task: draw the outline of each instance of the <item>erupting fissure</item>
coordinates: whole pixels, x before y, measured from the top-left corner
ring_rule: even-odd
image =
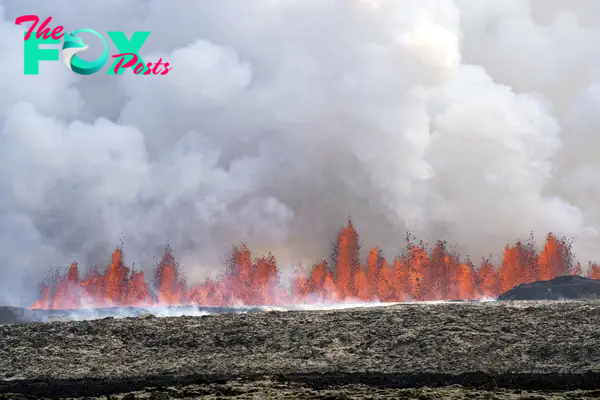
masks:
[[[517,285],[537,280],[546,280],[563,275],[581,275],[581,265],[573,261],[569,241],[549,233],[543,250],[539,254],[531,242],[518,242],[514,245],[505,247],[502,263],[496,266],[484,259],[477,268],[469,259],[463,260],[441,240],[431,251],[408,240],[405,253],[389,263],[378,248],[371,249],[366,259],[366,267],[359,260],[359,236],[350,221],[340,231],[334,246],[332,260],[319,262],[306,273],[300,265],[295,271],[290,291],[281,287],[276,260],[271,254],[253,260],[249,249],[244,245],[233,248],[223,274],[216,279],[208,279],[202,284],[191,286],[187,284],[169,246],[154,271],[154,281],[150,287],[143,273],[125,266],[122,247],[115,250],[109,267],[103,273],[96,267],[90,269],[81,278],[78,263],[71,264],[65,275],[54,274],[42,284],[40,297],[31,308],[64,309],[117,306],[193,305],[224,306],[240,304],[251,305],[267,305],[330,302],[349,300],[394,302],[436,300],[472,300],[495,297]],[[600,266],[590,263],[587,275],[593,279],[600,279]]]

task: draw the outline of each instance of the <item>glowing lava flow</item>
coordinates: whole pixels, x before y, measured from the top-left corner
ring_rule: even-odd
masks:
[[[135,271],[125,266],[122,248],[114,251],[110,265],[103,273],[93,267],[81,278],[78,265],[73,262],[65,275],[55,274],[42,285],[40,297],[31,308],[56,309],[71,309],[85,307],[172,305],[202,305],[225,306],[242,304],[257,305],[299,304],[320,301],[337,302],[349,299],[368,301],[400,302],[410,300],[467,300],[494,297],[520,284],[538,280],[546,280],[560,275],[581,274],[580,264],[573,262],[569,241],[549,234],[542,252],[538,254],[532,244],[520,242],[505,248],[502,265],[494,266],[484,259],[477,268],[468,260],[461,260],[459,256],[449,250],[444,242],[438,242],[431,252],[424,247],[408,242],[406,253],[389,263],[377,248],[370,249],[364,267],[359,260],[359,236],[350,221],[338,234],[332,263],[323,261],[315,265],[306,273],[301,267],[297,268],[289,291],[282,288],[275,258],[271,255],[253,259],[247,246],[234,247],[223,275],[214,280],[208,279],[202,284],[189,287],[182,275],[169,247],[154,270],[154,281],[151,288],[142,271]],[[588,277],[600,280],[600,266],[590,263]]]

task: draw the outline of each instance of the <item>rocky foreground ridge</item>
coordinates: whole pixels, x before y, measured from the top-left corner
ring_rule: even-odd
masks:
[[[175,397],[173,393],[187,387],[194,398],[216,393],[237,393],[244,398],[265,398],[257,387],[270,388],[279,394],[289,389],[301,398],[314,398],[309,394],[332,390],[361,399],[360,391],[398,397],[400,388],[446,387],[457,385],[485,390],[600,390],[600,301],[559,301],[555,302],[513,302],[414,304],[335,311],[289,311],[165,318],[145,317],[74,322],[31,323],[0,326],[0,395],[8,393],[50,397],[112,396],[138,391],[146,399],[152,393]],[[235,385],[254,388],[245,393],[231,389]]]

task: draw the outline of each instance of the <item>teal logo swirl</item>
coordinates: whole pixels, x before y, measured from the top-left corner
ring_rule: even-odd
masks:
[[[104,37],[95,31],[90,29],[81,29],[70,33],[72,34],[65,33],[62,54],[66,64],[72,71],[82,75],[89,75],[97,72],[104,67],[108,58],[108,45]],[[82,32],[88,32],[93,34],[100,38],[104,45],[104,50],[100,56],[94,61],[87,61],[80,58],[75,54],[86,50],[90,47],[75,35]]]

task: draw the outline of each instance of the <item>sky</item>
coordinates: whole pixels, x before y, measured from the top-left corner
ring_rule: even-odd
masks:
[[[292,0],[212,1],[116,0],[97,2],[0,1],[0,303],[27,304],[36,296],[37,286],[48,269],[77,260],[81,265],[106,264],[113,249],[122,242],[127,263],[149,269],[169,242],[192,282],[220,269],[229,247],[245,241],[257,256],[273,251],[284,274],[297,262],[308,264],[327,256],[331,241],[350,215],[366,249],[377,244],[392,258],[403,248],[407,231],[427,244],[443,238],[472,258],[501,253],[504,245],[533,234],[540,246],[549,231],[572,238],[576,257],[583,262],[600,259],[600,157],[596,156],[600,145],[600,2],[593,0]],[[32,13],[70,31],[88,28],[103,34],[108,31],[152,31],[139,53],[146,62],[168,61],[172,69],[166,76],[106,75],[110,62],[97,74],[83,76],[70,71],[63,62],[40,61],[40,75],[23,75],[23,33],[30,25],[15,26],[15,18]],[[88,34],[79,35],[91,48],[80,56],[92,60],[99,54],[100,40]],[[109,55],[119,53],[109,39]]]

